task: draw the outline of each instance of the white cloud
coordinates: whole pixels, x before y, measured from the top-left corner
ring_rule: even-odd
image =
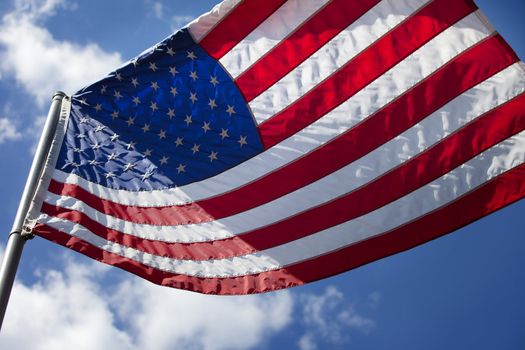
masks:
[[[191,16],[179,15],[180,16],[176,16],[172,17],[171,24],[171,28],[172,32],[174,32],[180,29],[185,26],[189,23],[195,18]]]
[[[163,18],[163,14],[164,12],[162,3],[158,2],[154,2],[152,6],[152,9],[154,14],[156,18],[161,19]]]
[[[11,296],[0,339],[0,348],[17,350],[24,349],[44,350],[51,349],[109,349],[133,349],[129,336],[124,332],[116,328],[114,324],[114,319],[107,301],[101,294],[100,288],[88,278],[90,273],[86,266],[81,268],[71,267],[65,274],[55,271],[49,271],[42,276],[37,284],[29,286],[16,282],[14,286]]]
[[[370,294],[367,299],[368,299],[368,303],[369,307],[373,308],[373,309],[377,308],[382,298],[382,295],[378,292],[377,291]]]
[[[313,339],[313,336],[310,334],[305,334],[299,339],[298,344],[300,350],[313,350],[317,349],[317,346]]]
[[[160,1],[148,0],[144,0],[144,4],[148,9],[148,15],[153,17],[159,20],[163,20],[165,16],[165,9],[162,2]]]
[[[32,138],[33,141],[30,150],[30,152],[33,156],[36,152],[36,149],[38,145],[38,142],[42,133],[47,117],[48,116],[39,116],[33,120],[33,123],[28,127],[27,132],[28,136]]]
[[[303,310],[303,322],[307,331],[298,341],[298,345],[301,350],[312,350],[317,348],[317,342],[321,341],[330,344],[341,344],[349,341],[349,331],[356,331],[367,333],[373,329],[375,325],[374,321],[361,315],[355,310],[355,306],[345,301],[344,296],[337,288],[332,286],[327,288],[322,295],[306,294],[302,296]]]
[[[47,270],[43,268],[35,273],[36,282],[29,284],[15,282],[0,339],[0,349],[20,350],[25,349],[43,350],[96,349],[128,350],[151,349],[160,350],[183,349],[221,350],[251,349],[268,344],[272,337],[286,330],[292,323],[295,302],[298,313],[295,327],[303,327],[303,334],[297,341],[297,347],[301,350],[313,350],[346,345],[352,332],[368,333],[375,327],[374,321],[358,313],[354,305],[348,302],[336,287],[328,287],[322,294],[313,294],[284,291],[260,295],[231,297],[207,296],[154,285],[137,277],[131,276],[124,280],[115,279],[114,268],[95,262],[80,264],[67,253],[62,258],[65,271]],[[374,292],[367,297],[377,303],[381,294]],[[0,244],[0,258],[4,249]]]
[[[9,119],[5,118],[0,118],[0,144],[6,141],[16,140],[20,138],[21,136],[16,127]]]
[[[207,296],[155,286],[141,280],[133,279],[121,285],[113,300],[120,299],[120,303],[115,302],[121,320],[126,320],[131,333],[136,335],[135,342],[138,348],[165,349],[173,348],[173,344],[179,344],[180,348],[194,348],[210,350],[229,349],[249,349],[261,343],[270,335],[281,330],[290,323],[292,314],[292,300],[288,291],[265,295],[233,297],[215,296]]]
[[[69,3],[63,0],[17,0],[13,11],[4,16],[0,25],[0,71],[5,75],[13,76],[16,80],[27,92],[35,97],[40,107],[49,101],[53,93],[57,90],[62,90],[70,94],[82,87],[99,79],[122,64],[122,59],[120,53],[108,53],[95,44],[81,45],[67,41],[56,40],[48,30],[40,24],[42,19],[53,15],[58,8],[67,7]]]
[[[16,350],[21,349],[49,350],[90,349],[132,350],[147,349],[165,350],[172,349],[200,349],[209,350],[232,349],[250,349],[265,342],[271,335],[283,330],[291,321],[293,306],[292,298],[287,291],[265,295],[236,297],[220,297],[206,296],[153,285],[136,277],[132,277],[113,286],[104,286],[101,280],[113,271],[98,262],[84,265],[65,260],[66,271],[47,271],[36,274],[37,282],[31,285],[15,283],[0,339],[0,348]]]
[[[24,15],[29,17],[34,20],[45,18],[52,16],[56,13],[57,9],[74,9],[76,5],[66,0],[15,0],[14,3],[16,12],[20,13],[24,13]]]

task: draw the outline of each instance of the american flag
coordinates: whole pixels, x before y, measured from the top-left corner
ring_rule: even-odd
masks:
[[[158,284],[210,294],[248,294],[287,288],[331,276],[432,240],[525,197],[525,67],[470,0],[227,0],[98,82],[83,89],[63,102],[64,112],[32,210],[27,219],[33,233],[98,260],[127,270]]]

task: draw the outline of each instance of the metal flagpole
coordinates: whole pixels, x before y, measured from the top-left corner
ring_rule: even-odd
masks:
[[[54,136],[60,116],[62,101],[66,95],[62,92],[56,92],[53,97],[50,109],[47,118],[29,173],[21,199],[8,240],[0,272],[0,328],[1,328],[20,259],[25,242],[29,236],[22,236],[24,221],[29,209],[43,170]]]

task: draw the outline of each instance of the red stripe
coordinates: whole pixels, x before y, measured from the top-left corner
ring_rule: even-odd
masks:
[[[82,240],[43,224],[37,224],[33,230],[34,233],[46,239],[79,252],[91,258],[123,269],[150,281],[156,284],[208,294],[230,295],[235,294],[251,294],[277,290],[302,285],[302,281],[287,273],[284,269],[252,275],[230,278],[201,278],[161,271],[124,257],[100,249]]]
[[[186,224],[210,221],[211,219],[204,209],[194,203],[178,206],[154,207],[127,206],[97,197],[88,191],[77,185],[62,183],[51,179],[48,191],[55,194],[68,196],[76,198],[82,201],[99,212],[132,222],[156,225],[171,225]]]
[[[517,57],[500,36],[494,36],[469,49],[442,67],[435,73],[354,128],[310,154],[247,185],[222,195],[181,206],[148,208],[140,207],[129,207],[101,199],[76,185],[66,185],[55,181],[51,182],[50,191],[56,194],[71,196],[81,200],[100,212],[132,222],[152,224],[171,225],[205,222],[230,216],[240,212],[254,208],[311,183],[360,158],[414,125],[458,95],[483,81],[517,61]],[[235,203],[235,205],[223,205],[223,203]]]
[[[518,57],[500,36],[494,36],[469,49],[442,67],[435,73],[351,130],[307,155],[261,178],[228,193],[188,205],[179,209],[187,212],[186,217],[191,217],[192,222],[200,222],[227,217],[257,207],[303,187],[355,161],[413,126],[457,96],[514,63],[518,61]],[[227,207],[222,203],[236,203]],[[202,214],[206,216],[193,216]]]
[[[67,212],[65,218],[82,224],[91,231],[103,237],[118,243],[129,245],[159,255],[182,259],[204,259],[223,258],[268,249],[298,239],[356,218],[379,208],[415,190],[455,168],[469,159],[525,128],[525,116],[523,112],[525,104],[525,93],[481,117],[420,155],[359,189],[328,203],[309,210],[285,220],[232,238],[204,243],[178,244],[168,244],[143,240],[107,229],[93,222],[82,213],[73,214],[67,210],[44,207],[43,211],[50,215]]]
[[[244,234],[239,237],[248,244],[258,250],[263,250],[298,239],[356,218],[402,197],[452,170],[478,154],[511,136],[525,129],[525,92],[518,97],[498,107],[472,122],[434,146],[398,167],[360,188],[326,204],[307,210],[300,214],[277,223]]]
[[[165,272],[151,268],[135,261],[101,250],[81,240],[42,224],[35,225],[34,233],[49,240],[77,251],[96,260],[124,269],[157,284],[201,293],[226,295],[237,294],[251,294],[272,291],[303,284],[338,274],[388,256],[414,247],[449,233],[525,197],[525,164],[499,176],[472,192],[441,209],[390,232],[344,248],[332,253],[274,271],[234,278],[199,278]]]
[[[171,243],[141,238],[118,231],[107,227],[99,223],[83,213],[75,210],[54,206],[44,202],[41,209],[41,212],[50,216],[67,220],[81,225],[96,235],[112,242],[135,248],[144,252],[160,256],[174,258],[184,260],[198,260],[219,259],[242,255],[255,250],[241,240],[229,241],[221,240],[209,242],[193,243]]]
[[[442,236],[471,223],[489,214],[525,197],[525,164],[524,164],[494,179],[483,186],[447,206],[392,231],[348,247],[333,253],[291,266],[286,268],[287,272],[292,276],[301,280],[305,283],[338,274],[374,261],[412,248]]]
[[[277,10],[287,0],[244,0],[238,5],[211,30],[199,43],[212,57],[218,60],[243,39],[253,30],[263,22]]]
[[[447,28],[474,11],[476,7],[472,1],[444,0],[435,0],[382,38],[369,48],[361,53],[326,80],[322,82],[286,109],[259,125],[259,132],[265,148],[269,148],[284,140],[314,122],[358,92]]]
[[[238,77],[236,82],[246,99],[250,101],[287,74],[352,23],[376,5],[381,0],[365,0],[359,1],[333,0],[303,24],[293,33],[263,57],[253,66]]]

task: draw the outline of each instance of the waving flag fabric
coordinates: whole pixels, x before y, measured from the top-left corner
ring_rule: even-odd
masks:
[[[470,0],[225,0],[206,14],[98,82],[83,89],[63,103],[64,112],[43,179],[27,223],[40,236],[163,285],[211,294],[240,294],[264,292],[298,285],[337,274],[439,237],[522,198],[525,194],[525,67]]]

